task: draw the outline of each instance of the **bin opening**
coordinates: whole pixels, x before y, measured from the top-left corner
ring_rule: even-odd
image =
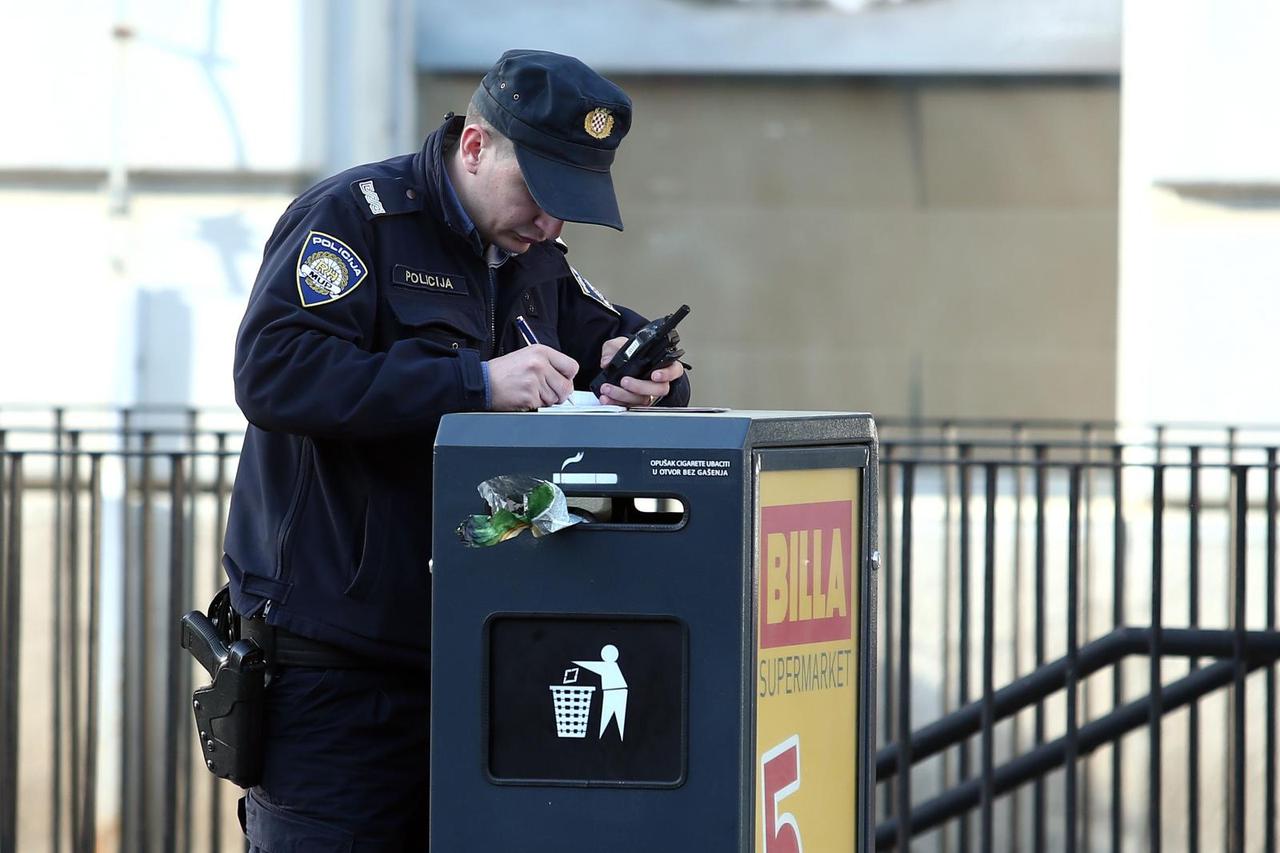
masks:
[[[688,517],[687,506],[682,499],[669,495],[655,496],[651,495],[587,494],[565,492],[569,511],[584,518],[587,522],[581,529],[651,528],[676,529],[683,527]]]

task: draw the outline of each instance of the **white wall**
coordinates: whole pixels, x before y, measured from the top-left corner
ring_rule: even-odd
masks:
[[[53,0],[22,9],[23,38],[10,40],[0,59],[9,122],[0,137],[0,227],[10,248],[0,318],[0,405],[14,402],[233,405],[229,372],[235,332],[268,235],[290,199],[316,177],[417,147],[410,4],[406,0],[289,2],[124,0],[113,3]]]
[[[1190,0],[1172,5],[1131,0],[1125,7],[1123,60],[1118,415],[1124,420],[1280,423],[1280,401],[1273,373],[1280,351],[1276,337],[1280,314],[1280,114],[1276,107],[1280,76],[1280,5],[1271,0]]]
[[[116,3],[52,0],[23,9],[24,38],[9,39],[0,61],[0,79],[26,85],[6,85],[6,99],[25,120],[18,133],[0,134],[0,164],[5,167],[106,168],[112,155],[113,111],[122,109],[122,153],[131,168],[227,169],[296,169],[301,162],[303,102],[295,94],[301,85],[304,26],[303,3],[181,2],[134,0]],[[113,38],[117,23],[132,31],[132,38]]]

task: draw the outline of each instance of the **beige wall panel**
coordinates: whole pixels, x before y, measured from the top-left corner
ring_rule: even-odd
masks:
[[[881,413],[904,413],[917,404],[926,412],[950,415],[1029,417],[1031,413],[1107,418],[1114,388],[1114,322],[1097,316],[1097,303],[1114,303],[1105,285],[1114,278],[1115,216],[1107,213],[1085,220],[1055,212],[921,214],[794,212],[790,228],[760,245],[755,214],[694,209],[675,215],[668,211],[631,212],[628,232],[603,246],[568,233],[573,263],[615,299],[650,314],[670,311],[683,300],[695,308],[683,327],[696,370],[697,400],[737,406],[862,407]],[[619,269],[619,246],[628,239],[653,247],[639,270]]]
[[[1110,418],[1114,412],[1117,96],[1109,87],[1052,85],[963,86],[908,82],[664,79],[620,79],[637,103],[636,123],[614,169],[627,232],[570,224],[564,229],[573,264],[612,298],[651,316],[691,304],[682,332],[694,370],[695,402],[739,407],[852,408],[888,415]],[[424,79],[424,116],[464,108],[474,82]]]
[[[625,142],[625,157],[620,157],[614,172],[629,205],[650,200],[667,204],[749,205],[766,214],[798,207],[901,207],[913,204],[911,155],[902,141],[906,117],[903,99],[893,91],[878,87],[815,82],[744,82],[719,84],[704,99],[696,83],[679,86],[666,82],[640,88],[634,129]],[[643,157],[632,158],[632,147],[646,149]]]
[[[1119,108],[1118,93],[1114,88],[1058,85],[1001,85],[978,88],[967,86],[939,86],[919,92],[920,120],[927,205],[943,207],[1052,207],[1072,209],[1114,209],[1118,206]]]

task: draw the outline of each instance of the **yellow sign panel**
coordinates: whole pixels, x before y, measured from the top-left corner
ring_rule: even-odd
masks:
[[[756,631],[756,744],[755,853],[823,853],[855,850],[856,817],[858,612],[861,575],[861,470],[857,468],[826,468],[805,470],[764,470],[759,474]]]

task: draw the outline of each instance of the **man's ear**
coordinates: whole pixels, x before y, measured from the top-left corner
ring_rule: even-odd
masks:
[[[479,166],[481,151],[490,147],[492,142],[488,133],[478,125],[472,124],[465,126],[459,140],[459,151],[464,168],[471,174],[475,174]]]

